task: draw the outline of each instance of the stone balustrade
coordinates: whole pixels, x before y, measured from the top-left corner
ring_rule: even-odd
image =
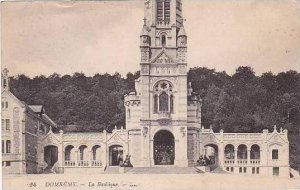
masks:
[[[170,25],[170,22],[168,21],[157,21],[157,26],[160,27],[165,27]]]
[[[238,165],[247,165],[247,159],[238,159],[237,161]]]
[[[253,165],[259,165],[260,163],[260,159],[250,159],[250,164]]]
[[[225,165],[234,165],[235,161],[234,159],[225,159],[224,162]]]
[[[171,117],[171,116],[170,112],[164,111],[162,111],[158,113],[158,119],[170,119]]]
[[[248,163],[247,159],[237,159],[237,164],[238,166],[253,165],[260,165],[260,159],[250,159],[250,162]],[[227,166],[231,166],[235,165],[235,160],[233,159],[225,159],[224,161],[224,165]]]
[[[78,161],[64,161],[64,167],[102,167],[102,162],[99,160],[89,160],[91,161],[85,160],[80,160]]]

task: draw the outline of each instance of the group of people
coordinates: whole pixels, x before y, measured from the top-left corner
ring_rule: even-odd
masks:
[[[206,155],[202,156],[202,154],[197,161],[197,166],[206,166],[215,164],[215,160],[214,157],[210,156],[212,157],[207,157]]]
[[[122,167],[133,167],[133,166],[130,161],[130,159],[131,155],[126,155],[126,157],[123,163],[122,161],[120,165]]]

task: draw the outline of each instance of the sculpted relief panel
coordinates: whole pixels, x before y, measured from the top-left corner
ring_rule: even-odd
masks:
[[[147,65],[143,65],[141,68],[141,74],[149,74],[149,66]]]
[[[164,53],[154,62],[159,63],[172,63],[172,60]]]
[[[177,66],[171,65],[167,65],[161,66],[161,65],[159,66],[152,66],[150,70],[150,74],[153,75],[176,75],[177,73]]]

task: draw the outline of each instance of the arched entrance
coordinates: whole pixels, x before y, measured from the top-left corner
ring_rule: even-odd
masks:
[[[213,169],[218,167],[219,158],[218,157],[218,146],[215,144],[206,144],[204,147],[204,158],[206,165],[210,166],[211,170],[213,170]]]
[[[162,130],[158,132],[157,132],[154,137],[154,145],[153,143],[154,149],[154,164],[157,165],[174,165],[175,153],[175,142],[174,137],[172,133],[166,130]]]
[[[49,145],[45,147],[44,148],[44,160],[48,165],[48,167],[52,167],[58,160],[58,147],[53,145]]]
[[[119,163],[123,161],[123,146],[117,145],[113,145],[109,147],[109,165],[112,166],[117,166],[121,164]]]

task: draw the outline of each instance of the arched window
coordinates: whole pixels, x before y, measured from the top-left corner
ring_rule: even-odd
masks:
[[[83,145],[82,144],[79,148],[80,154],[80,160],[85,160],[86,156],[87,156],[86,153],[87,146]]]
[[[234,159],[235,158],[235,154],[234,147],[232,144],[227,144],[225,147],[224,154],[225,152],[225,158],[228,159]]]
[[[131,117],[130,113],[130,109],[128,109],[127,112],[127,119],[130,119]]]
[[[239,145],[238,148],[237,155],[238,159],[247,159],[247,146],[243,144]]]
[[[169,103],[168,98],[169,98],[167,94],[165,93],[167,92],[162,92],[159,97],[159,110],[164,112],[169,111]]]
[[[154,95],[154,113],[158,113],[158,95]]]
[[[168,22],[170,21],[170,0],[157,0],[157,7],[156,5],[157,11],[157,21],[159,22],[163,21]]]
[[[11,153],[11,142],[12,141],[8,140],[6,142],[6,153]]]
[[[167,36],[163,35],[161,37],[161,44],[162,46],[166,46],[166,37]]]
[[[170,95],[170,112],[173,113],[174,113],[174,100],[173,95]]]
[[[250,159],[260,159],[260,147],[256,144],[255,144],[251,146],[250,153]]]
[[[65,160],[68,161],[72,160],[73,159],[74,160],[76,158],[72,158],[72,149],[75,147],[71,145],[68,145],[65,149]]]
[[[167,81],[159,81],[154,87],[154,94],[153,98],[154,102],[154,113],[165,112],[175,113],[174,112],[174,101],[173,88],[171,83]]]
[[[100,146],[99,145],[95,145],[92,149],[92,160],[100,160],[100,154],[99,149],[100,151]]]

